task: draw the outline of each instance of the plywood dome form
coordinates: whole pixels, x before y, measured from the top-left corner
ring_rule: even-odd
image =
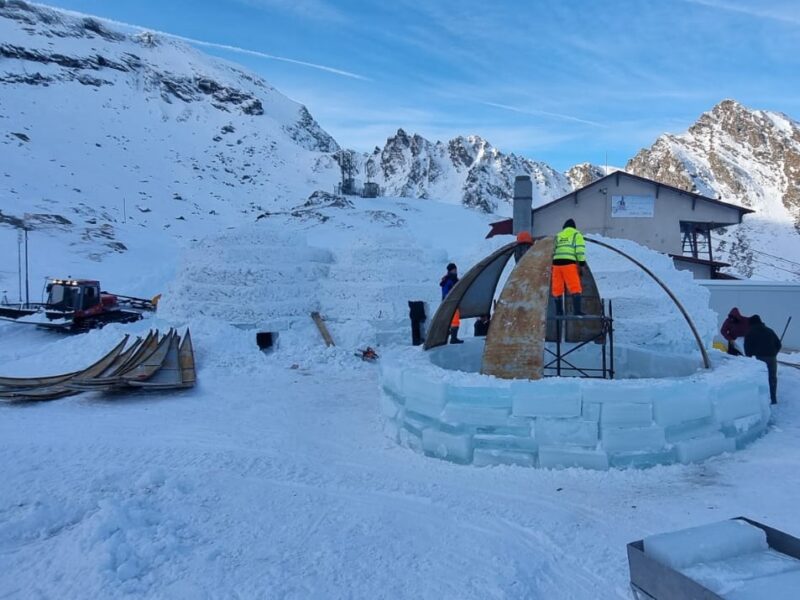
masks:
[[[476,317],[490,313],[493,299],[502,271],[519,246],[529,248],[512,271],[499,298],[486,341],[480,373],[504,379],[539,379],[543,377],[545,344],[548,339],[548,311],[550,304],[551,267],[554,239],[548,237],[536,239],[533,245],[516,241],[499,249],[473,267],[453,288],[436,311],[424,346],[426,350],[446,344],[452,319],[458,308],[463,318]],[[694,337],[706,368],[710,368],[709,358],[694,324],[685,309],[668,287],[649,269],[630,255],[602,241],[586,238],[586,241],[602,246],[622,256],[642,270],[660,286],[682,314]],[[594,339],[604,324],[600,320],[566,324],[566,341],[571,342]],[[602,316],[604,311],[591,271],[586,267],[582,276],[585,296],[588,291],[587,303],[584,307],[588,315]]]
[[[493,300],[500,277],[509,260],[518,246],[523,245],[515,241],[498,249],[473,267],[459,280],[439,306],[432,320],[424,346],[424,350],[447,344],[450,326],[456,310],[459,309],[461,318],[471,318],[490,313]]]
[[[550,293],[551,270],[554,242],[553,238],[538,239],[522,257],[512,272],[501,293],[487,337],[480,373],[506,379],[540,379],[543,375],[543,365],[547,311]]]

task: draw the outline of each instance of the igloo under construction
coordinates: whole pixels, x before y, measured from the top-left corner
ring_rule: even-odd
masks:
[[[410,347],[383,354],[381,372],[381,407],[388,435],[402,445],[429,456],[463,464],[486,465],[509,464],[546,468],[577,467],[601,469],[695,462],[743,447],[764,433],[771,413],[766,379],[760,362],[707,351],[717,321],[707,306],[706,292],[694,284],[689,275],[675,270],[668,258],[627,241],[594,239],[589,261],[594,271],[583,270],[585,318],[556,315],[549,291],[553,239],[545,238],[530,244],[515,242],[498,249],[465,274],[438,309],[431,322],[424,349]],[[456,308],[464,319],[490,313],[503,272],[514,254],[518,259],[499,295],[487,338],[467,338],[463,344],[447,344],[447,331]],[[673,289],[680,288],[682,303]]]

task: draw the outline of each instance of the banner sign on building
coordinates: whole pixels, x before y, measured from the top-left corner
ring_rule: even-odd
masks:
[[[612,196],[611,213],[611,217],[618,218],[652,218],[654,215],[655,196],[626,196]]]

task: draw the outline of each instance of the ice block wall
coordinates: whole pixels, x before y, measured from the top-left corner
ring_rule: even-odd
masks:
[[[765,365],[752,359],[731,358],[717,352],[713,359],[713,368],[678,377],[664,377],[656,361],[652,364],[659,378],[602,380],[552,377],[539,381],[512,381],[440,367],[448,362],[440,356],[431,362],[432,354],[406,348],[383,358],[381,370],[381,404],[387,434],[399,443],[418,452],[457,463],[480,465],[510,464],[555,468],[574,466],[593,469],[616,467],[646,467],[660,464],[696,462],[726,452],[740,449],[764,433],[770,414]],[[461,359],[470,352],[466,344],[441,349],[458,353]],[[680,371],[692,370],[680,366],[681,356],[664,357]],[[639,363],[640,376],[646,375]]]

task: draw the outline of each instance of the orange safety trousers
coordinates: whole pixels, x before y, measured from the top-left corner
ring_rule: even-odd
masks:
[[[582,288],[577,263],[573,263],[562,265],[552,265],[551,290],[553,297],[562,297],[566,288],[570,294],[578,294],[582,293]]]
[[[456,309],[451,322],[451,327],[460,327],[460,310]]]

